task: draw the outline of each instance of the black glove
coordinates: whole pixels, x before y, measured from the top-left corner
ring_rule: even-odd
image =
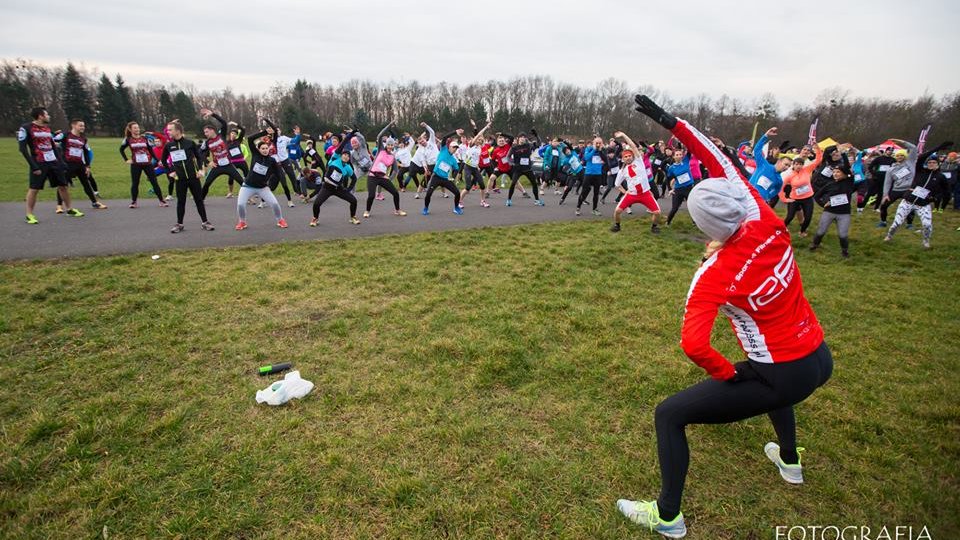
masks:
[[[677,118],[663,110],[662,108],[645,95],[636,94],[635,101],[637,104],[636,110],[641,113],[644,114],[668,130],[672,130],[677,125]]]
[[[760,380],[760,376],[756,372],[752,365],[747,360],[734,365],[735,369],[735,376],[728,381],[736,383],[752,380]]]

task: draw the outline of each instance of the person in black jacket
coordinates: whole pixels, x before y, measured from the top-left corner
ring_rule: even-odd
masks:
[[[836,220],[842,255],[845,259],[849,257],[849,244],[848,237],[851,220],[851,196],[856,190],[853,180],[848,171],[839,166],[832,169],[832,180],[827,183],[821,183],[821,187],[815,191],[813,198],[824,209],[817,230],[810,248],[814,252],[819,246],[831,223]]]
[[[894,148],[889,146],[884,149],[883,154],[874,158],[869,164],[868,169],[870,177],[867,194],[863,201],[863,208],[867,205],[872,205],[874,210],[878,211],[881,203],[881,195],[886,174],[894,163],[893,152]]]
[[[922,244],[924,248],[929,249],[932,232],[932,216],[931,203],[943,195],[943,189],[947,181],[939,169],[940,165],[937,157],[934,153],[927,158],[924,169],[916,173],[910,189],[904,196],[897,209],[893,223],[890,227],[884,239],[885,242],[890,242],[896,231],[911,214],[915,213],[920,217],[922,229]]]
[[[178,233],[184,230],[183,221],[185,211],[187,190],[191,193],[202,221],[201,228],[207,231],[213,231],[214,227],[207,219],[198,173],[203,167],[203,160],[198,145],[193,141],[183,136],[183,127],[179,121],[168,123],[168,130],[172,138],[164,147],[161,158],[161,163],[172,162],[172,167],[177,177],[176,183],[177,199],[177,222],[170,233]]]

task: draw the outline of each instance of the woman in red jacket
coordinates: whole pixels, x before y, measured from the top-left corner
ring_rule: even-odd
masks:
[[[664,400],[657,407],[655,417],[662,482],[660,497],[655,501],[618,500],[618,508],[628,518],[668,537],[679,538],[687,534],[680,504],[690,457],[685,433],[686,425],[729,423],[767,413],[780,442],[767,444],[763,450],[787,482],[797,484],[804,482],[798,453],[793,406],[807,398],[814,390],[826,382],[832,373],[833,361],[817,318],[805,297],[787,228],[751,185],[736,159],[728,156],[696,129],[662,110],[646,96],[637,96],[637,109],[671,131],[706,167],[710,175],[692,190],[687,203],[692,219],[711,240],[708,251],[692,282],[687,299],[681,334],[681,346],[688,357],[709,372],[711,377]],[[727,316],[748,360],[733,365],[710,345],[710,334],[718,311]]]

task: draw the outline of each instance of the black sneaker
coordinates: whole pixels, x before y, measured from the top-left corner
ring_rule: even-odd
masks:
[[[615,223],[611,226],[610,231],[616,233],[616,232],[620,232],[621,228],[621,224],[619,223]]]
[[[655,234],[659,234],[661,231],[660,227],[658,225],[654,224],[651,227],[651,233]]]

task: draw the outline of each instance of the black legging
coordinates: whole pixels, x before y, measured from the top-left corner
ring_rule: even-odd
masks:
[[[376,196],[377,186],[389,192],[393,197],[396,211],[400,211],[400,198],[398,190],[392,184],[389,178],[371,175],[367,179],[367,190],[366,211],[369,212],[372,208]]]
[[[274,171],[270,177],[269,184],[268,184],[271,191],[276,191],[278,185],[282,185],[285,195],[288,201],[291,201],[291,198],[289,188],[287,184],[286,177],[284,174],[278,174]]]
[[[215,167],[208,172],[203,185],[201,194],[203,199],[207,197],[209,189],[215,180],[220,176],[225,174],[228,175],[230,186],[232,186],[234,181],[242,185],[243,183],[243,177],[234,165],[228,164],[229,165]]]
[[[131,164],[130,168],[131,174],[131,199],[134,203],[138,200],[139,186],[141,173],[145,173],[159,201],[163,203],[163,196],[161,191],[152,165],[143,165]]]
[[[98,202],[95,196],[96,189],[91,177],[87,175],[86,166],[81,164],[68,164],[66,171],[66,178],[69,182],[74,177],[78,178],[85,193],[92,203]],[[57,190],[57,203],[62,205],[62,202],[59,190]]]
[[[463,175],[465,185],[464,188],[468,193],[474,185],[477,185],[481,191],[486,189],[486,185],[484,181],[482,173],[476,167],[464,166]]]
[[[889,200],[881,204],[880,209],[880,221],[885,222],[887,221],[889,207],[895,203],[898,200],[904,197],[907,192],[905,191],[891,191],[889,195]],[[908,223],[912,223],[911,219]]]
[[[202,222],[207,223],[207,217],[203,200],[201,184],[197,178],[184,179],[179,177],[176,183],[177,203],[177,223],[182,225],[184,219],[187,194],[188,188],[195,203]]]
[[[598,205],[599,199],[600,188],[603,175],[596,174],[598,175],[587,174],[584,177],[577,206],[578,210],[579,210],[592,188],[593,190],[593,210],[596,210]]]
[[[412,163],[408,169],[408,175],[401,186],[405,188],[412,179],[416,189],[419,190],[421,186],[421,182],[419,176],[424,173],[424,180],[423,185],[426,181],[425,173],[426,174],[425,170],[421,167],[413,163]]]
[[[675,188],[672,196],[671,209],[668,215],[667,224],[669,225],[676,214],[679,210],[683,202],[688,198],[693,186],[683,187]]]
[[[864,208],[871,197],[875,197],[876,198],[873,204],[873,209],[878,209],[881,203],[881,193],[884,181],[884,177],[877,178],[872,176],[868,181],[867,192],[865,197],[858,203],[858,208]]]
[[[527,167],[520,168],[514,167],[511,172],[511,182],[508,194],[508,199],[512,199],[517,184],[519,180],[520,176],[526,176],[531,184],[535,200],[539,200],[539,184],[534,177],[531,168]]]
[[[615,187],[616,175],[607,174],[606,185],[603,194],[601,195],[601,199],[605,204],[605,200],[608,195]]]
[[[334,196],[346,201],[350,204],[350,216],[355,218],[358,202],[354,195],[344,187],[340,186],[335,187],[325,182],[324,182],[317,195],[313,203],[313,215],[315,219],[319,217],[319,210],[322,205],[329,197]]]
[[[565,187],[562,195],[560,201],[560,205],[564,202],[570,192],[580,183],[583,171],[579,172],[581,173],[570,175],[572,174],[562,174],[561,177],[565,183]]]
[[[288,159],[279,163],[281,168],[290,181],[293,186],[295,193],[300,194],[300,186],[298,180],[297,181],[298,176],[290,159]],[[286,191],[286,185],[284,182],[285,189]],[[289,192],[287,196],[289,200]]]
[[[803,211],[803,220],[801,224],[800,231],[802,233],[806,232],[812,220],[812,216],[814,208],[814,201],[812,196],[805,199],[795,200],[788,205],[786,218],[784,220],[784,225],[789,226],[798,211]]]
[[[456,185],[452,182],[435,174],[431,179],[427,188],[424,205],[424,208],[428,209],[431,201],[433,191],[438,188],[442,187],[452,192],[454,196],[454,206],[458,208],[460,201],[460,192]]]
[[[718,424],[734,422],[766,413],[774,426],[779,442],[781,459],[788,464],[799,463],[796,448],[796,428],[793,406],[805,399],[830,378],[834,361],[824,341],[812,354],[794,361],[774,364],[747,361],[737,364],[738,370],[751,374],[747,381],[733,382],[708,379],[686,389],[662,401],[656,408],[655,419],[662,484],[658,507],[662,519],[670,521],[679,513],[682,494],[689,463],[689,452],[685,430],[689,424]]]

